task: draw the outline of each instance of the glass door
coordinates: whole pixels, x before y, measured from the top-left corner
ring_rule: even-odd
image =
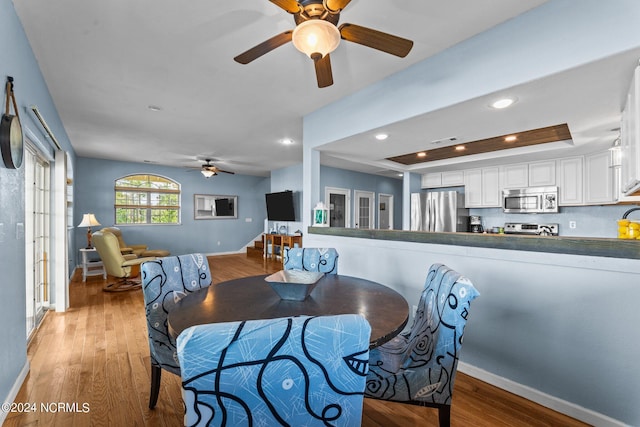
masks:
[[[48,162],[40,156],[31,145],[27,143],[25,151],[25,222],[26,310],[27,339],[40,323],[49,304],[49,275],[50,215],[50,171]]]
[[[368,229],[373,228],[374,220],[374,208],[373,208],[375,196],[373,192],[354,190],[355,206],[356,210],[354,214],[354,220],[355,228],[359,228]]]

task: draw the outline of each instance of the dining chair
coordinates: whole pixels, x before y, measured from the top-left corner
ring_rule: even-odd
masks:
[[[369,362],[370,367],[365,393],[366,397],[438,408],[440,427],[448,427],[450,423],[450,409],[456,371],[461,349],[464,329],[469,314],[470,302],[480,295],[469,279],[442,264],[434,264],[430,267],[411,329],[379,347],[371,350]]]
[[[180,299],[197,290],[210,286],[212,280],[207,259],[202,253],[192,254],[160,258],[143,263],[141,268],[151,364],[151,380],[149,408],[153,409],[157,402],[163,369],[180,376],[180,367],[177,357],[175,343],[168,330],[167,317]]]
[[[285,270],[296,270],[320,272],[327,274],[338,274],[338,254],[335,248],[299,248],[295,247],[285,249],[283,263]]]
[[[351,427],[361,426],[363,401],[371,328],[366,319],[356,314],[311,317],[303,316],[198,325],[188,328],[179,335],[177,341],[178,356],[182,370],[182,391],[185,408],[184,426],[242,426],[261,425],[318,426],[335,425]]]

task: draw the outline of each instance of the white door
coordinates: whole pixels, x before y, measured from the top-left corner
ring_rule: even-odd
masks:
[[[325,187],[325,200],[329,210],[329,225],[332,227],[350,227],[350,206],[351,202],[350,195],[350,190],[341,188]]]
[[[42,319],[49,300],[48,287],[49,278],[50,228],[50,171],[48,162],[40,156],[34,148],[27,144],[25,152],[25,225],[26,307],[26,321],[27,339],[36,328]]]
[[[355,204],[354,223],[355,228],[369,229],[374,227],[374,205],[375,193],[367,191],[355,190],[354,193]]]
[[[385,194],[379,194],[378,199],[378,229],[393,229],[394,218],[393,205],[393,195]]]

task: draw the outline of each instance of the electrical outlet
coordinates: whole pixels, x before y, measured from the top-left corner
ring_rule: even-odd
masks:
[[[576,229],[577,226],[576,221],[569,221],[569,228],[572,229]]]

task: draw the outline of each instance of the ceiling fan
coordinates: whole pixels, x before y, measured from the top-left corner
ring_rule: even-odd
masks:
[[[198,168],[192,168],[195,169],[199,169],[202,174],[207,178],[209,178],[218,174],[219,172],[231,174],[236,174],[233,172],[221,169],[217,167],[211,163],[213,161],[210,159],[205,159],[205,164]]]
[[[268,0],[293,15],[296,26],[294,30],[288,30],[261,43],[234,58],[236,62],[247,64],[282,45],[291,41],[297,49],[308,55],[314,62],[318,87],[323,88],[333,84],[333,80],[329,55],[338,45],[341,39],[356,43],[400,57],[406,57],[413,45],[412,41],[386,33],[353,24],[345,23],[337,27],[341,11],[349,4],[351,0]]]

